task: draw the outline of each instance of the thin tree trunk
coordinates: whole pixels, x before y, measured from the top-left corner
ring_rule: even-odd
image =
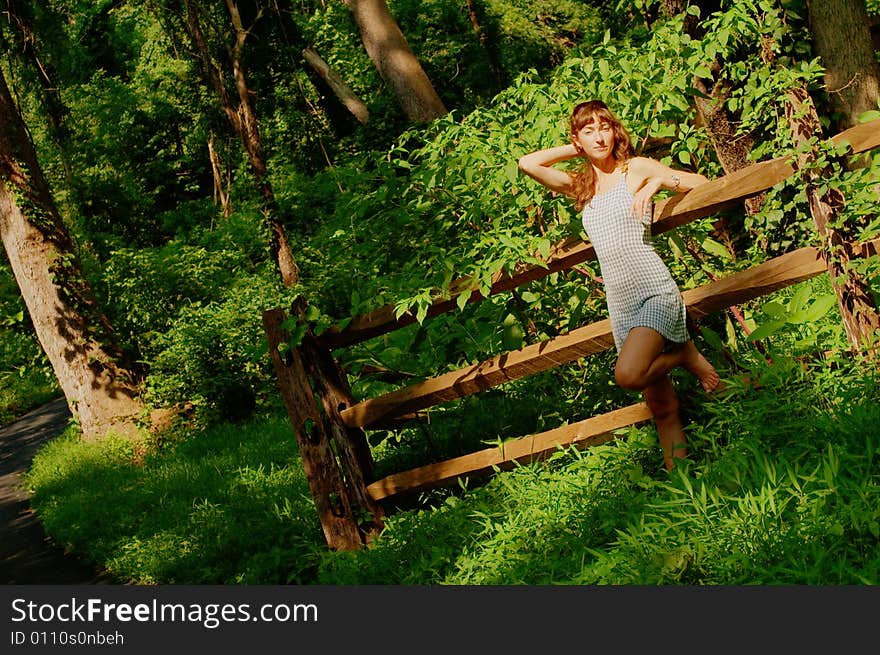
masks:
[[[111,326],[97,305],[77,260],[73,243],[60,217],[38,163],[35,150],[0,72],[0,236],[39,341],[50,362],[73,415],[78,418],[85,438],[101,438],[110,430],[126,435],[137,433],[137,421],[143,407],[138,395],[138,377],[126,366],[124,355],[115,342]]]
[[[229,183],[228,175],[223,175],[223,168],[221,159],[214,147],[214,137],[213,132],[209,134],[208,145],[209,158],[211,163],[214,191],[213,195],[215,203],[219,200],[224,218],[228,218],[233,213],[228,191]]]
[[[384,0],[345,0],[357,24],[366,50],[380,74],[391,86],[403,111],[413,121],[430,121],[449,113],[444,105],[389,10]]]
[[[369,111],[366,105],[351,89],[345,82],[320,56],[313,48],[308,47],[302,50],[303,56],[307,62],[315,71],[329,86],[335,95],[361,124],[366,124],[369,119]]]
[[[191,0],[184,0],[187,16],[187,30],[199,55],[208,84],[216,91],[221,106],[231,125],[241,140],[261,192],[264,219],[270,230],[270,251],[280,273],[283,283],[287,286],[294,286],[299,279],[299,271],[292,254],[283,226],[278,217],[278,207],[268,175],[258,124],[241,57],[247,34],[241,22],[235,2],[231,0],[226,2],[236,37],[232,54],[233,76],[239,103],[233,102],[226,88],[222,73],[212,60],[208,46],[204,38],[197,12]]]

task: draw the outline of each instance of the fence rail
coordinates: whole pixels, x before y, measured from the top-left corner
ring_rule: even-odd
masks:
[[[464,475],[474,475],[542,458],[564,445],[585,447],[613,439],[616,430],[652,418],[644,402],[442,462],[396,473],[375,481],[372,459],[363,428],[385,425],[418,415],[418,411],[571,362],[613,347],[610,322],[606,319],[526,347],[357,403],[352,401],[347,381],[330,351],[378,336],[416,322],[412,313],[397,317],[391,305],[352,319],[345,329],[332,328],[317,338],[308,332],[300,348],[286,348],[290,335],[284,328],[286,313],[277,309],[264,313],[264,323],[270,350],[328,544],[335,549],[359,548],[382,528],[382,508],[377,501],[402,493],[446,484]],[[681,294],[691,316],[695,319],[830,271],[826,252],[807,246]],[[778,158],[753,165],[655,204],[652,232],[657,235],[730,206],[776,185],[795,173],[797,161],[792,158]],[[579,239],[568,239],[555,245],[543,266],[519,266],[512,274],[500,273],[493,281],[489,295],[508,290],[595,258],[591,245]],[[830,140],[835,146],[846,142],[854,155],[880,146],[880,119],[844,131]],[[483,299],[472,279],[460,278],[430,306],[428,317],[454,310],[458,294],[468,294],[468,303]],[[876,255],[880,249],[880,240],[851,244],[852,257]]]

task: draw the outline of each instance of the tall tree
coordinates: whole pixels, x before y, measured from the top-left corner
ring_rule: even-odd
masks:
[[[415,122],[432,120],[449,113],[413,52],[384,0],[344,0],[350,9],[358,27],[366,50],[383,79],[391,85],[400,106],[409,119]]]
[[[285,285],[292,286],[298,281],[299,273],[280,216],[275,194],[269,178],[259,125],[253,99],[254,93],[249,87],[246,67],[244,61],[244,51],[249,32],[244,26],[236,2],[232,0],[225,0],[232,28],[233,45],[228,54],[232,71],[233,93],[228,89],[223,69],[217,62],[209,46],[202,28],[199,5],[193,0],[184,0],[187,32],[197,52],[205,78],[217,95],[222,109],[239,138],[248,156],[250,166],[259,186],[262,197],[264,217],[271,234],[270,249]]]
[[[820,57],[825,69],[825,85],[833,107],[840,115],[837,127],[842,130],[857,124],[859,115],[866,111],[876,109],[880,100],[880,65],[876,59],[864,0],[807,0],[809,24],[816,52]]]
[[[143,407],[138,395],[138,377],[126,363],[124,355],[116,344],[110,324],[98,306],[78,263],[73,242],[61,219],[39,165],[34,147],[3,76],[0,71],[0,236],[39,341],[50,362],[73,415],[78,417],[85,438],[101,438],[111,429],[124,434],[133,434],[137,429],[137,421]]]

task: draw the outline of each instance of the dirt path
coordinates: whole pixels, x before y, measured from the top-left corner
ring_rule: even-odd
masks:
[[[67,425],[70,414],[64,398],[51,402],[33,411],[17,421],[0,429],[0,584],[105,584],[114,582],[107,575],[96,571],[51,542],[46,535],[40,522],[30,508],[28,496],[21,488],[22,477],[37,450],[44,442],[60,433]]]

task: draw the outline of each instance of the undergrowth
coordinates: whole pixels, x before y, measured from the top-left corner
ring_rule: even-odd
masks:
[[[622,430],[619,440],[584,451],[562,449],[549,459],[449,489],[428,491],[390,511],[383,534],[362,552],[330,552],[326,548],[287,418],[264,417],[242,426],[215,427],[195,437],[180,439],[140,460],[124,441],[81,444],[72,431],[40,452],[27,479],[37,509],[52,537],[128,582],[184,584],[229,583],[479,585],[546,584],[880,584],[880,434],[880,387],[873,369],[843,356],[808,361],[770,350],[772,365],[757,357],[747,362],[751,384],[731,375],[724,396],[694,398],[694,388],[679,382],[688,420],[691,459],[671,474],[662,469],[654,428],[649,425]],[[386,441],[375,450],[378,461],[412,445]]]

